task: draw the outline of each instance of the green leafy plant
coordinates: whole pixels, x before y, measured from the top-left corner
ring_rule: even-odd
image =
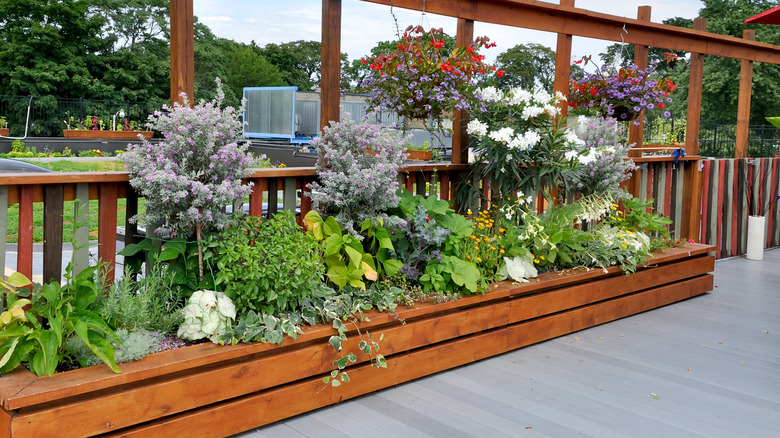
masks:
[[[295,223],[293,213],[283,210],[270,219],[248,216],[237,219],[236,223],[213,238],[208,245],[212,255],[209,259],[218,270],[216,277],[216,286],[232,299],[240,313],[251,310],[267,314],[275,314],[297,308],[300,301],[310,295],[315,285],[322,281],[324,266],[319,259],[319,244],[312,235],[302,233]]]
[[[165,278],[170,282],[170,286],[176,290],[176,295],[181,299],[189,297],[195,290],[205,288],[214,288],[215,278],[211,271],[211,264],[202,265],[199,255],[199,243],[195,241],[188,241],[181,239],[162,240],[159,247],[155,245],[155,240],[151,238],[146,238],[135,244],[130,244],[117,253],[127,258],[127,264],[132,272],[137,272],[140,268],[140,258],[132,258],[140,253],[144,253],[149,264],[153,267],[152,271],[156,276]],[[205,274],[200,276],[201,265],[205,267]]]
[[[105,293],[99,294],[94,306],[96,312],[115,329],[124,329],[132,331],[143,330],[154,332],[173,333],[182,321],[181,309],[183,297],[179,295],[179,291],[174,282],[175,275],[173,270],[164,268],[161,263],[152,263],[148,275],[141,277],[135,278],[127,267],[121,280],[113,284]]]
[[[61,286],[56,279],[30,294],[26,289],[14,289],[18,286],[25,286],[18,275],[4,285],[6,292],[6,299],[10,308],[9,317],[3,316],[3,324],[0,330],[0,373],[5,373],[14,369],[23,362],[27,362],[31,371],[37,375],[52,375],[66,355],[65,341],[72,336],[78,336],[94,354],[110,367],[116,373],[121,372],[114,361],[114,349],[111,344],[110,340],[122,343],[103,319],[87,308],[96,300],[97,292],[94,277],[98,266],[87,268],[74,277],[72,273],[72,264],[69,264],[65,275],[67,282]],[[29,310],[24,310],[24,306],[29,306]]]
[[[392,258],[393,246],[389,231],[381,226],[381,220],[376,223],[370,219],[366,219],[361,225],[359,238],[343,231],[341,226],[332,215],[324,220],[316,211],[312,210],[304,218],[309,234],[322,243],[322,256],[327,268],[326,274],[329,280],[341,289],[348,285],[363,289],[367,288],[364,280],[375,281],[386,276],[393,276],[399,273],[402,266],[401,262]]]

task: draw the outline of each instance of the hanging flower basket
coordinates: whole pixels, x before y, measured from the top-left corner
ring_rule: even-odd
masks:
[[[646,69],[639,69],[638,66],[616,68],[604,66],[591,73],[574,72],[570,81],[570,93],[568,101],[571,108],[592,108],[605,117],[611,117],[621,121],[634,121],[635,125],[639,124],[638,118],[642,111],[663,111],[663,117],[670,118],[671,114],[665,106],[673,101],[669,94],[678,86],[667,78],[661,78],[654,74],[660,62],[671,62],[677,59],[676,55],[666,52],[666,59],[655,63]],[[590,57],[586,57],[574,63],[587,65],[590,61]]]

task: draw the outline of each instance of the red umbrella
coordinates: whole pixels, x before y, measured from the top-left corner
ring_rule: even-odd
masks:
[[[744,21],[747,24],[753,23],[756,24],[769,24],[780,25],[780,5],[756,15]]]

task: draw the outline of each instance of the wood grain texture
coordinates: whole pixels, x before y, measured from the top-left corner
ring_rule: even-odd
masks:
[[[44,238],[43,259],[43,282],[47,283],[51,280],[60,281],[62,274],[63,215],[64,210],[63,197],[63,186],[59,184],[49,184],[44,187],[45,199],[43,240]]]

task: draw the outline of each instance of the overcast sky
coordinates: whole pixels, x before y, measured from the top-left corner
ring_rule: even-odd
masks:
[[[321,40],[321,0],[194,0],[194,14],[214,32],[216,36],[247,43],[253,40],[259,45],[300,40]],[[395,30],[389,7],[356,0],[342,0],[342,52],[346,52],[351,59],[359,58],[369,53],[378,41],[395,39]],[[647,5],[652,7],[652,21],[660,23],[664,19],[675,17],[695,18],[704,4],[699,0],[575,0],[576,7],[614,15],[636,18],[638,6]],[[474,36],[487,36],[499,45],[485,53],[491,61],[500,53],[518,44],[539,43],[555,49],[556,35],[551,33],[520,29],[476,22]],[[611,42],[574,37],[572,55],[575,60],[586,55],[599,55]],[[456,19],[426,13],[424,27],[443,27],[446,33],[454,36],[456,32]],[[393,8],[402,29],[411,24],[418,24],[421,20],[421,12]]]

